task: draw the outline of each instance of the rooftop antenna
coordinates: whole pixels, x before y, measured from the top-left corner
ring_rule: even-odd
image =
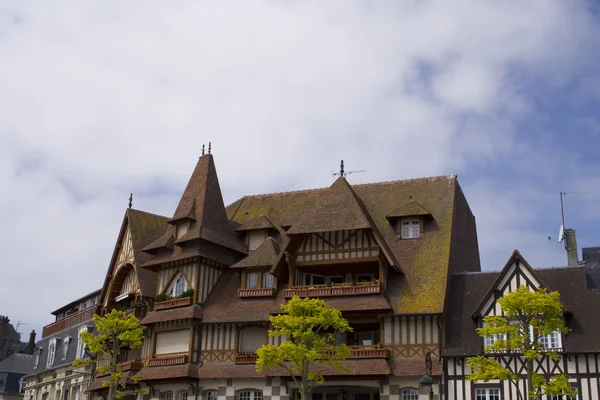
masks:
[[[27,325],[27,323],[19,321],[18,320],[16,326],[15,330],[20,336],[19,327],[22,325]]]
[[[205,146],[203,143],[202,148],[202,156],[204,156],[205,152]]]
[[[564,239],[565,222],[564,211],[564,206],[563,197],[567,195],[588,195],[591,193],[589,192],[560,192],[561,217],[561,225],[559,229],[558,239],[557,240],[553,240],[549,235],[548,239],[549,241],[553,241],[558,243],[562,243]],[[565,245],[566,247],[566,242]]]
[[[129,200],[128,208],[130,209],[132,208],[133,200],[133,193],[130,193]]]
[[[345,171],[344,168],[344,162],[345,161],[341,160],[340,167],[340,171],[339,173],[335,172],[334,174],[333,170],[331,173],[332,177],[341,176],[341,177],[345,177],[349,174],[357,173],[366,172],[366,170],[359,170]]]

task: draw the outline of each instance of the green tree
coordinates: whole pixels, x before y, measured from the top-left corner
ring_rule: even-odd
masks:
[[[264,345],[257,350],[258,357],[256,368],[257,372],[262,372],[265,368],[282,367],[289,371],[300,392],[302,400],[307,400],[314,384],[320,384],[324,382],[324,378],[321,373],[309,371],[311,363],[325,364],[340,371],[351,372],[339,362],[344,360],[350,355],[350,351],[345,344],[335,346],[335,332],[342,332],[353,331],[346,320],[342,317],[340,311],[329,307],[323,300],[307,298],[303,299],[295,296],[286,304],[282,304],[281,308],[284,313],[270,318],[273,329],[268,332],[269,336],[283,336],[287,339],[277,347],[270,345]]]
[[[534,400],[539,400],[545,395],[559,395],[576,396],[577,392],[570,389],[567,375],[544,376],[537,374],[534,367],[534,360],[546,356],[556,361],[561,357],[550,349],[546,349],[539,339],[554,332],[565,334],[570,331],[564,324],[563,309],[558,292],[548,292],[542,287],[533,292],[526,286],[520,286],[517,290],[504,296],[497,300],[503,311],[503,316],[487,316],[483,318],[484,326],[476,330],[481,337],[492,337],[496,339],[491,345],[485,348],[487,355],[468,358],[467,363],[470,369],[467,379],[471,381],[482,381],[487,382],[493,379],[508,381],[515,386],[519,398],[523,399],[519,384],[521,378],[518,373],[494,359],[493,353],[516,353],[521,354],[525,363],[528,398]]]
[[[122,350],[140,348],[143,343],[143,331],[140,326],[140,322],[134,315],[127,317],[125,312],[114,309],[103,317],[94,314],[93,321],[96,327],[97,333],[81,332],[81,338],[93,356],[89,358],[75,360],[73,366],[84,366],[95,363],[100,373],[110,373],[110,378],[103,382],[103,387],[109,387],[108,400],[114,400],[123,397],[126,384],[123,373],[118,362],[118,357]],[[137,390],[133,393],[145,393],[145,390]]]

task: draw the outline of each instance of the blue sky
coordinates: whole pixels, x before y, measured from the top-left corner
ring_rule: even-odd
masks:
[[[171,216],[204,143],[212,142],[222,188],[227,204],[242,195],[329,186],[342,158],[348,169],[366,169],[364,173],[348,176],[351,184],[457,173],[477,221],[483,270],[500,269],[515,247],[535,266],[565,265],[563,246],[546,240],[557,235],[560,222],[559,191],[591,193],[565,197],[566,225],[577,230],[579,248],[600,245],[597,227],[600,220],[600,21],[597,2],[579,0],[429,1],[228,2],[145,2],[146,7],[109,0],[100,2],[4,0],[0,5],[0,183],[4,189],[0,201],[0,242],[4,257],[0,285],[2,313],[37,328],[50,322],[50,311],[102,284],[130,191],[135,193],[134,207]]]

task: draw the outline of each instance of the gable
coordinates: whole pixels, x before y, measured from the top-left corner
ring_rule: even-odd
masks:
[[[307,235],[298,249],[296,259],[298,265],[305,263],[310,263],[316,261],[347,259],[360,259],[378,257],[379,253],[379,246],[368,230],[344,230],[340,231],[336,231],[317,233]]]
[[[125,234],[122,240],[119,244],[120,248],[117,258],[116,263],[117,268],[127,263],[134,263],[134,258],[133,247],[131,238],[131,234],[128,223],[125,232]]]

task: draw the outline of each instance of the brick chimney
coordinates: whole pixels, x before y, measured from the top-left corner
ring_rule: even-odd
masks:
[[[27,354],[33,354],[33,350],[34,352],[36,342],[35,341],[36,337],[36,333],[35,330],[31,330],[29,341],[27,345],[27,351],[26,349]]]
[[[564,229],[565,241],[565,249],[567,253],[568,265],[570,267],[579,265],[577,244],[576,237],[576,231],[572,229]]]
[[[4,339],[6,331],[10,321],[8,317],[0,315],[0,342],[3,338]]]

